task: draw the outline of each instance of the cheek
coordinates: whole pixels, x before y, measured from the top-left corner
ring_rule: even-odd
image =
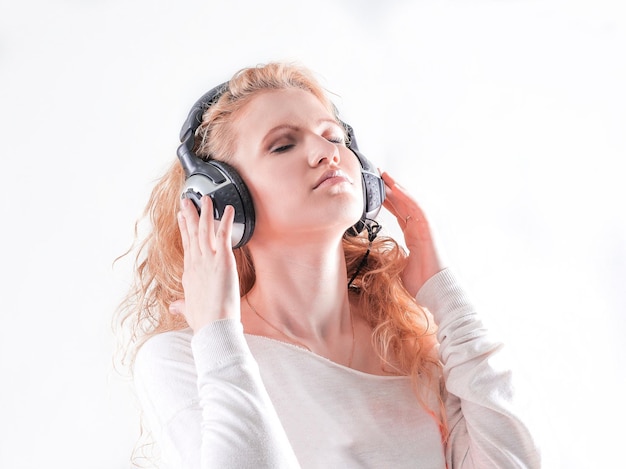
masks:
[[[350,160],[350,164],[348,168],[350,175],[354,182],[355,187],[357,188],[363,198],[363,187],[361,171],[361,166],[359,161],[357,157],[348,149]]]
[[[281,214],[287,214],[293,216],[294,212],[298,212],[297,208],[304,202],[296,198],[296,187],[291,187],[288,180],[282,179],[273,176],[259,182],[258,179],[255,184],[248,186],[255,210],[257,221],[269,219],[274,219]]]

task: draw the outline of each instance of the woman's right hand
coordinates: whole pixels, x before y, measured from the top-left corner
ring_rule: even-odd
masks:
[[[402,274],[403,283],[408,291],[414,298],[426,281],[434,275],[444,269],[446,265],[441,254],[436,245],[432,230],[424,212],[415,199],[386,172],[381,175],[386,185],[386,197],[384,205],[396,218],[404,236],[406,245],[409,251],[408,262]]]
[[[205,195],[201,201],[201,213],[199,217],[195,207],[189,199],[182,199],[178,221],[184,253],[184,269],[182,278],[185,300],[174,302],[169,309],[172,313],[183,314],[194,333],[209,323],[222,319],[233,318],[240,319],[240,305],[239,282],[236,264],[232,249],[231,234],[235,211],[231,205],[226,207],[216,232],[214,228],[213,209],[211,198]]]

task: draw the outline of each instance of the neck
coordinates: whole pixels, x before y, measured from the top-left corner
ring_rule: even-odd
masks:
[[[341,240],[334,242],[311,242],[307,244],[299,243],[292,246],[284,242],[260,246],[256,243],[250,243],[249,248],[255,265],[256,283],[248,295],[249,301],[263,318],[289,337],[311,349],[322,348],[330,343],[344,342],[352,333],[352,326],[348,294],[345,262]]]

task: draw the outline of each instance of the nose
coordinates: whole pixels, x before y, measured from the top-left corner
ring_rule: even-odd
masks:
[[[339,148],[337,144],[319,135],[312,135],[310,139],[310,145],[308,154],[309,164],[314,167],[318,166],[322,164],[335,165],[339,164],[340,160]]]

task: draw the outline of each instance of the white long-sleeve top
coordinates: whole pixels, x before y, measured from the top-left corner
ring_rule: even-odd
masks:
[[[435,419],[417,401],[409,377],[370,375],[342,366],[302,348],[272,339],[244,334],[241,322],[234,320],[223,320],[207,325],[194,335],[190,329],[163,333],[149,339],[139,351],[135,365],[135,384],[144,419],[162,453],[161,468],[391,468],[448,469],[465,468],[540,468],[539,451],[526,423],[526,401],[520,401],[512,372],[503,357],[502,345],[492,340],[451,271],[445,270],[429,280],[418,293],[417,300],[432,313],[439,327],[438,336],[446,390],[445,403],[450,436],[444,446]]]

